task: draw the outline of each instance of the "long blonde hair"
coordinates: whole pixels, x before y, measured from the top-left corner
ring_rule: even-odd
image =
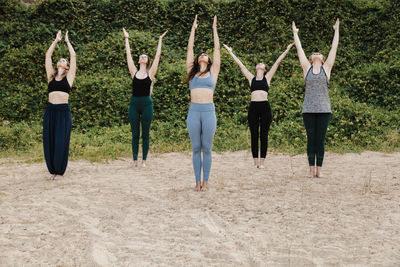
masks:
[[[313,64],[312,57],[314,54],[315,54],[317,53],[314,53],[309,57],[309,61],[312,65]],[[325,60],[323,55],[319,53],[318,54],[320,54],[322,57],[322,64],[324,64],[324,60]]]
[[[56,68],[55,66],[52,76],[51,74],[51,78],[50,80],[54,79],[57,76],[58,72],[57,64],[56,63]],[[67,63],[68,68],[69,69],[65,69],[64,74],[62,76],[63,79],[68,73],[68,70],[69,70],[70,64],[68,60],[69,59],[65,59]]]

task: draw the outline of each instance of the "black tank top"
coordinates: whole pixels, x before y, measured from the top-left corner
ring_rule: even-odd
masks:
[[[253,78],[250,86],[251,92],[258,90],[262,90],[268,92],[269,88],[267,81],[265,77],[265,75],[262,80],[256,80],[256,77]]]
[[[136,76],[136,72],[133,79],[132,88],[132,95],[135,96],[139,97],[144,96],[150,96],[150,90],[152,81],[151,80],[147,74],[147,77],[143,79],[138,79]]]
[[[69,94],[71,90],[71,88],[65,75],[64,78],[62,80],[58,81],[53,78],[48,84],[48,93],[54,92],[55,91],[59,91],[64,92]]]

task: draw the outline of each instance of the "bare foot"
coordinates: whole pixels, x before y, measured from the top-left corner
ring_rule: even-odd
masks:
[[[47,179],[49,180],[54,180],[56,176],[56,174],[52,174],[52,176]]]
[[[323,178],[323,174],[322,176],[321,171],[322,167],[317,166],[316,176],[314,177]]]
[[[315,177],[315,167],[313,166],[309,166],[310,170],[309,168],[309,174],[308,172],[307,178],[311,178]]]
[[[133,165],[134,167],[138,167],[138,165],[137,160],[134,160]]]
[[[254,164],[254,168],[258,168],[259,166],[258,162],[258,158],[253,158]]]
[[[64,175],[54,175],[53,181],[54,180],[58,180],[64,177],[62,176]]]
[[[264,165],[265,158],[260,158],[260,162],[259,167],[260,169],[264,169],[265,168]]]
[[[201,190],[201,182],[196,182],[195,191],[200,192]]]
[[[146,161],[144,159],[142,162],[142,167],[146,167]]]
[[[208,181],[203,181],[203,183],[201,187],[201,191],[206,192],[204,191],[208,191]]]

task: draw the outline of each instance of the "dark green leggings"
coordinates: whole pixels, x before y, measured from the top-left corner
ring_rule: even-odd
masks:
[[[130,101],[129,112],[129,119],[131,127],[132,135],[132,143],[133,159],[137,161],[138,155],[139,146],[140,128],[140,122],[142,125],[142,137],[143,155],[142,159],[146,160],[149,148],[149,136],[150,128],[153,116],[153,105],[152,100],[150,96],[146,96],[142,97],[132,97]]]
[[[315,160],[317,165],[318,166],[322,166],[323,161],[324,157],[325,147],[325,139],[327,130],[331,115],[330,113],[303,113],[303,120],[305,125],[307,136],[307,151],[309,166],[315,166]]]

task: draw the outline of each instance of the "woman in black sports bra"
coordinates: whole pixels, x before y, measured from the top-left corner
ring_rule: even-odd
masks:
[[[153,116],[153,106],[151,97],[152,89],[152,81],[154,80],[157,70],[161,53],[162,40],[167,32],[166,30],[160,37],[156,54],[153,64],[151,64],[149,55],[144,54],[139,56],[139,69],[138,71],[132,59],[129,43],[129,33],[123,28],[124,37],[125,39],[126,53],[128,66],[132,79],[132,95],[129,108],[129,118],[132,134],[132,146],[134,166],[137,167],[137,162],[139,146],[140,128],[140,123],[142,126],[142,144],[143,148],[142,155],[142,165],[144,168],[149,148],[149,137],[150,128]]]
[[[248,121],[251,134],[251,146],[254,163],[254,168],[264,168],[264,163],[267,152],[268,144],[268,133],[272,118],[270,105],[268,101],[268,94],[270,82],[276,71],[281,61],[282,61],[293,45],[293,43],[287,46],[287,48],[280,56],[268,72],[265,64],[261,63],[257,64],[255,69],[256,75],[251,74],[242,63],[233,53],[231,48],[224,44],[224,46],[237,64],[238,64],[242,72],[249,81],[251,92],[251,101],[248,112]],[[258,142],[259,138],[261,143],[260,152],[260,157],[259,154],[259,147]]]
[[[68,47],[70,55],[71,63],[66,59],[62,57],[58,62],[54,70],[51,57],[56,45],[61,39],[61,31],[59,31],[56,38],[46,53],[45,62],[48,84],[48,101],[43,121],[43,147],[47,168],[52,175],[52,179],[56,179],[58,176],[62,176],[65,172],[68,162],[69,147],[71,128],[71,116],[70,107],[68,103],[69,94],[75,77],[76,69],[76,56],[73,48],[68,38],[68,30],[65,35],[65,41]]]

